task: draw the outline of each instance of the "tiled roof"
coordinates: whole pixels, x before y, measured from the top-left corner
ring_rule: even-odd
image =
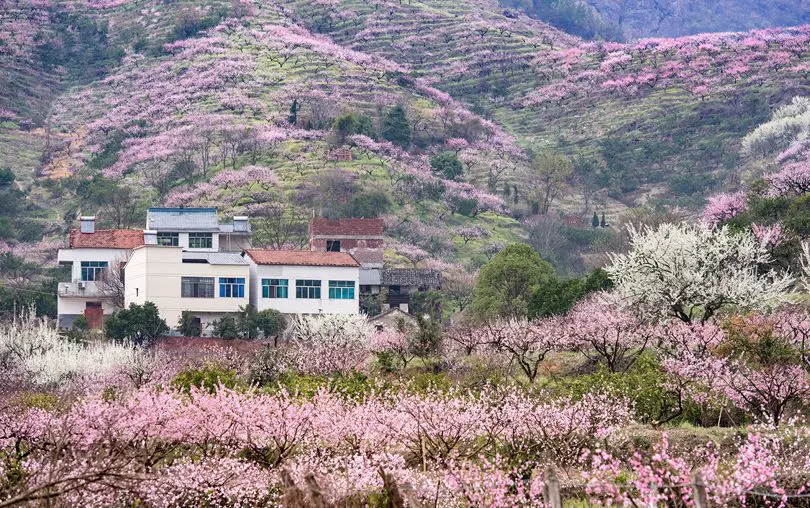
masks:
[[[175,231],[219,231],[219,225],[216,208],[149,208],[147,211],[147,228],[151,230],[162,231],[170,230]]]
[[[400,286],[434,288],[441,288],[443,281],[443,277],[440,271],[429,269],[412,269],[407,268],[403,269],[384,269],[382,275],[382,284],[385,286],[395,285]]]
[[[382,236],[384,233],[384,221],[380,219],[351,218],[332,220],[321,218],[315,218],[310,223],[310,235],[315,236]]]
[[[248,263],[241,255],[240,253],[228,252],[185,252],[181,255],[183,260],[195,260],[204,261],[212,265],[247,265]]]
[[[349,253],[335,252],[293,251],[273,250],[249,249],[245,251],[257,264],[266,265],[319,266],[356,267],[360,265]]]
[[[130,249],[144,245],[144,238],[142,230],[128,229],[113,229],[111,230],[97,230],[93,233],[82,233],[78,230],[70,230],[69,243],[70,248],[107,248]]]
[[[355,248],[348,251],[356,260],[362,264],[382,264],[384,261],[384,253],[383,249]]]

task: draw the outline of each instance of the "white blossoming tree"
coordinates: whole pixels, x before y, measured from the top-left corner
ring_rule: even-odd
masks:
[[[55,326],[45,320],[36,318],[33,310],[13,321],[0,326],[0,368],[7,375],[38,385],[49,385],[80,377],[109,375],[140,360],[144,350],[127,344],[107,342],[97,342],[81,343],[70,341],[60,336]]]
[[[615,292],[621,302],[647,318],[673,317],[689,323],[698,320],[705,322],[723,307],[732,305],[750,309],[764,308],[784,301],[794,280],[789,274],[761,270],[772,261],[765,247],[749,233],[732,233],[725,227],[713,231],[705,227],[685,224],[664,224],[656,228],[639,230],[629,226],[631,250],[627,254],[611,254],[611,263],[607,270],[616,285]]]

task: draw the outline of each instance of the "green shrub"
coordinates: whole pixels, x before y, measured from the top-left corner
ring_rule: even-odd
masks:
[[[132,303],[129,308],[121,310],[110,316],[105,323],[105,330],[109,338],[116,340],[129,340],[136,344],[145,344],[167,333],[169,329],[165,321],[160,316],[157,308],[153,302],[146,302],[142,305]]]
[[[178,323],[178,330],[181,335],[188,337],[196,337],[201,335],[201,325],[194,313],[190,311],[182,311]]]
[[[212,394],[216,393],[217,389],[220,385],[229,388],[234,388],[237,384],[237,380],[236,371],[232,369],[223,369],[215,365],[210,364],[198,369],[194,368],[187,369],[180,372],[174,378],[171,383],[174,388],[186,393],[190,393],[191,387],[203,389]]]
[[[232,316],[226,315],[213,322],[213,335],[220,338],[231,339],[240,338],[239,328],[236,319]]]
[[[601,367],[598,372],[560,381],[563,390],[576,398],[591,392],[607,392],[628,398],[635,406],[636,418],[643,423],[655,423],[667,421],[672,423],[700,421],[700,408],[692,402],[685,399],[680,407],[677,394],[666,387],[667,375],[653,354],[644,352],[626,373],[612,373]]]
[[[458,158],[454,152],[446,151],[438,154],[430,158],[430,164],[433,171],[436,174],[447,179],[455,180],[462,176],[464,167],[462,163]]]

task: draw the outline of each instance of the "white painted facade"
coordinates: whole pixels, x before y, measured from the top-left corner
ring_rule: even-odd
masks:
[[[100,302],[103,310],[103,315],[109,315],[119,309],[113,305],[111,301],[102,294],[95,281],[82,281],[81,266],[81,261],[107,262],[109,267],[126,263],[132,251],[128,249],[104,248],[76,248],[72,249],[59,249],[57,259],[60,264],[71,264],[71,280],[59,283],[57,287],[57,311],[60,326],[70,327],[77,316],[83,315],[89,302]]]
[[[239,265],[225,264],[193,263],[183,262],[183,248],[154,245],[146,245],[134,249],[125,270],[125,300],[128,307],[131,303],[142,304],[148,301],[156,305],[161,316],[170,328],[176,328],[182,311],[190,311],[200,319],[204,334],[213,321],[227,314],[238,312],[239,307],[249,304],[249,283],[250,271],[247,263]],[[182,297],[181,286],[183,277],[214,277],[214,292],[212,297]],[[220,297],[220,278],[243,278],[245,285],[243,297]]]
[[[285,314],[359,314],[359,267],[329,266],[266,265],[257,264],[251,257],[245,254],[245,258],[250,264],[250,302],[258,310],[275,309]],[[264,298],[262,292],[262,279],[282,279],[287,281],[288,293],[286,298]],[[354,299],[339,299],[329,298],[329,280],[334,281],[352,281],[354,285]],[[296,298],[296,280],[320,280],[320,298],[316,299],[306,298]]]

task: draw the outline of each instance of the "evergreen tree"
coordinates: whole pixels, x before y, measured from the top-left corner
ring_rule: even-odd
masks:
[[[412,133],[412,128],[406,114],[405,109],[400,105],[398,105],[387,112],[383,120],[382,131],[382,135],[384,139],[398,145],[403,148],[407,148],[410,144]]]
[[[603,212],[602,211],[600,227],[605,228],[607,224],[606,223],[605,213]]]
[[[599,227],[600,223],[599,217],[597,213],[597,212],[594,211],[593,217],[592,220],[592,227],[594,228]]]
[[[297,121],[297,117],[298,107],[297,99],[294,99],[290,108],[290,114],[288,118],[288,122],[292,125],[296,125]]]

